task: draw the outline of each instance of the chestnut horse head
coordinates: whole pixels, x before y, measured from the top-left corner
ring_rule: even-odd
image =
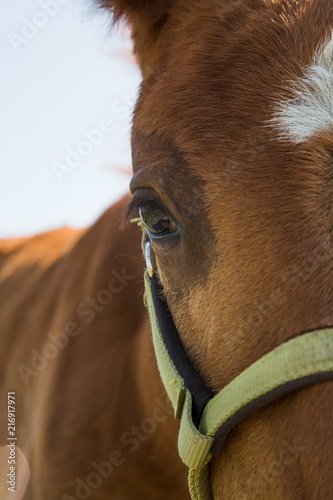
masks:
[[[211,390],[218,391],[256,360],[287,340],[308,331],[333,324],[333,267],[332,254],[333,210],[333,5],[331,0],[162,0],[100,0],[103,6],[113,9],[116,18],[125,17],[132,27],[135,52],[142,71],[143,81],[134,116],[132,137],[133,167],[131,215],[139,208],[150,229],[150,239],[159,275],[171,313],[187,353],[198,373]],[[330,383],[321,383],[286,397],[259,411],[232,435],[223,454],[214,460],[212,468],[212,486],[216,498],[305,498],[328,498],[330,464],[322,458],[332,452],[328,415],[333,410],[328,400]],[[265,470],[267,460],[281,455],[275,472]],[[241,490],[237,485],[244,473],[249,480]]]

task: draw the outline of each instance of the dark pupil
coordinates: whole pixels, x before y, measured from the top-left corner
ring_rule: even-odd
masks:
[[[141,215],[143,222],[150,231],[155,234],[162,234],[167,232],[172,231],[173,228],[172,219],[161,210],[156,208],[150,208],[141,210]]]

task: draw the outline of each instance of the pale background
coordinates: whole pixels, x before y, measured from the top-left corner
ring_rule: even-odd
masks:
[[[132,55],[132,47],[128,31],[122,26],[110,33],[111,19],[104,13],[99,13],[91,0],[0,0],[0,59],[1,63],[0,84],[0,238],[31,234],[64,225],[81,227],[91,223],[111,204],[127,191],[131,173],[130,138],[131,117],[140,81],[140,74]],[[87,143],[86,133],[98,128],[105,118],[112,122],[113,132],[95,134],[95,144]],[[76,166],[69,171],[60,172],[59,163],[67,169],[73,167],[65,161],[69,151],[76,151]]]

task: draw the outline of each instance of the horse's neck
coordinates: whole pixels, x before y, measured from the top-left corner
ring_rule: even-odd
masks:
[[[332,462],[322,462],[322,456],[333,456],[333,435],[331,423],[332,417],[331,401],[333,394],[333,387],[330,382],[317,384],[289,395],[280,400],[265,407],[248,418],[232,432],[220,456],[213,461],[211,478],[215,498],[236,498],[240,500],[266,499],[280,500],[285,499],[296,500],[318,498],[333,498],[333,488],[332,484],[333,470]]]

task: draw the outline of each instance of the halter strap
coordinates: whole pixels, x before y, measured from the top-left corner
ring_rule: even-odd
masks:
[[[319,382],[333,378],[333,328],[319,330],[303,334],[286,342],[258,360],[245,370],[215,396],[203,383],[195,373],[182,345],[167,305],[161,295],[161,290],[157,277],[146,272],[144,277],[145,283],[145,304],[149,312],[154,346],[159,370],[164,386],[173,406],[176,418],[181,420],[178,441],[178,448],[181,459],[189,468],[189,487],[192,500],[213,500],[210,486],[208,465],[211,458],[219,453],[230,430],[257,409],[297,389]]]

